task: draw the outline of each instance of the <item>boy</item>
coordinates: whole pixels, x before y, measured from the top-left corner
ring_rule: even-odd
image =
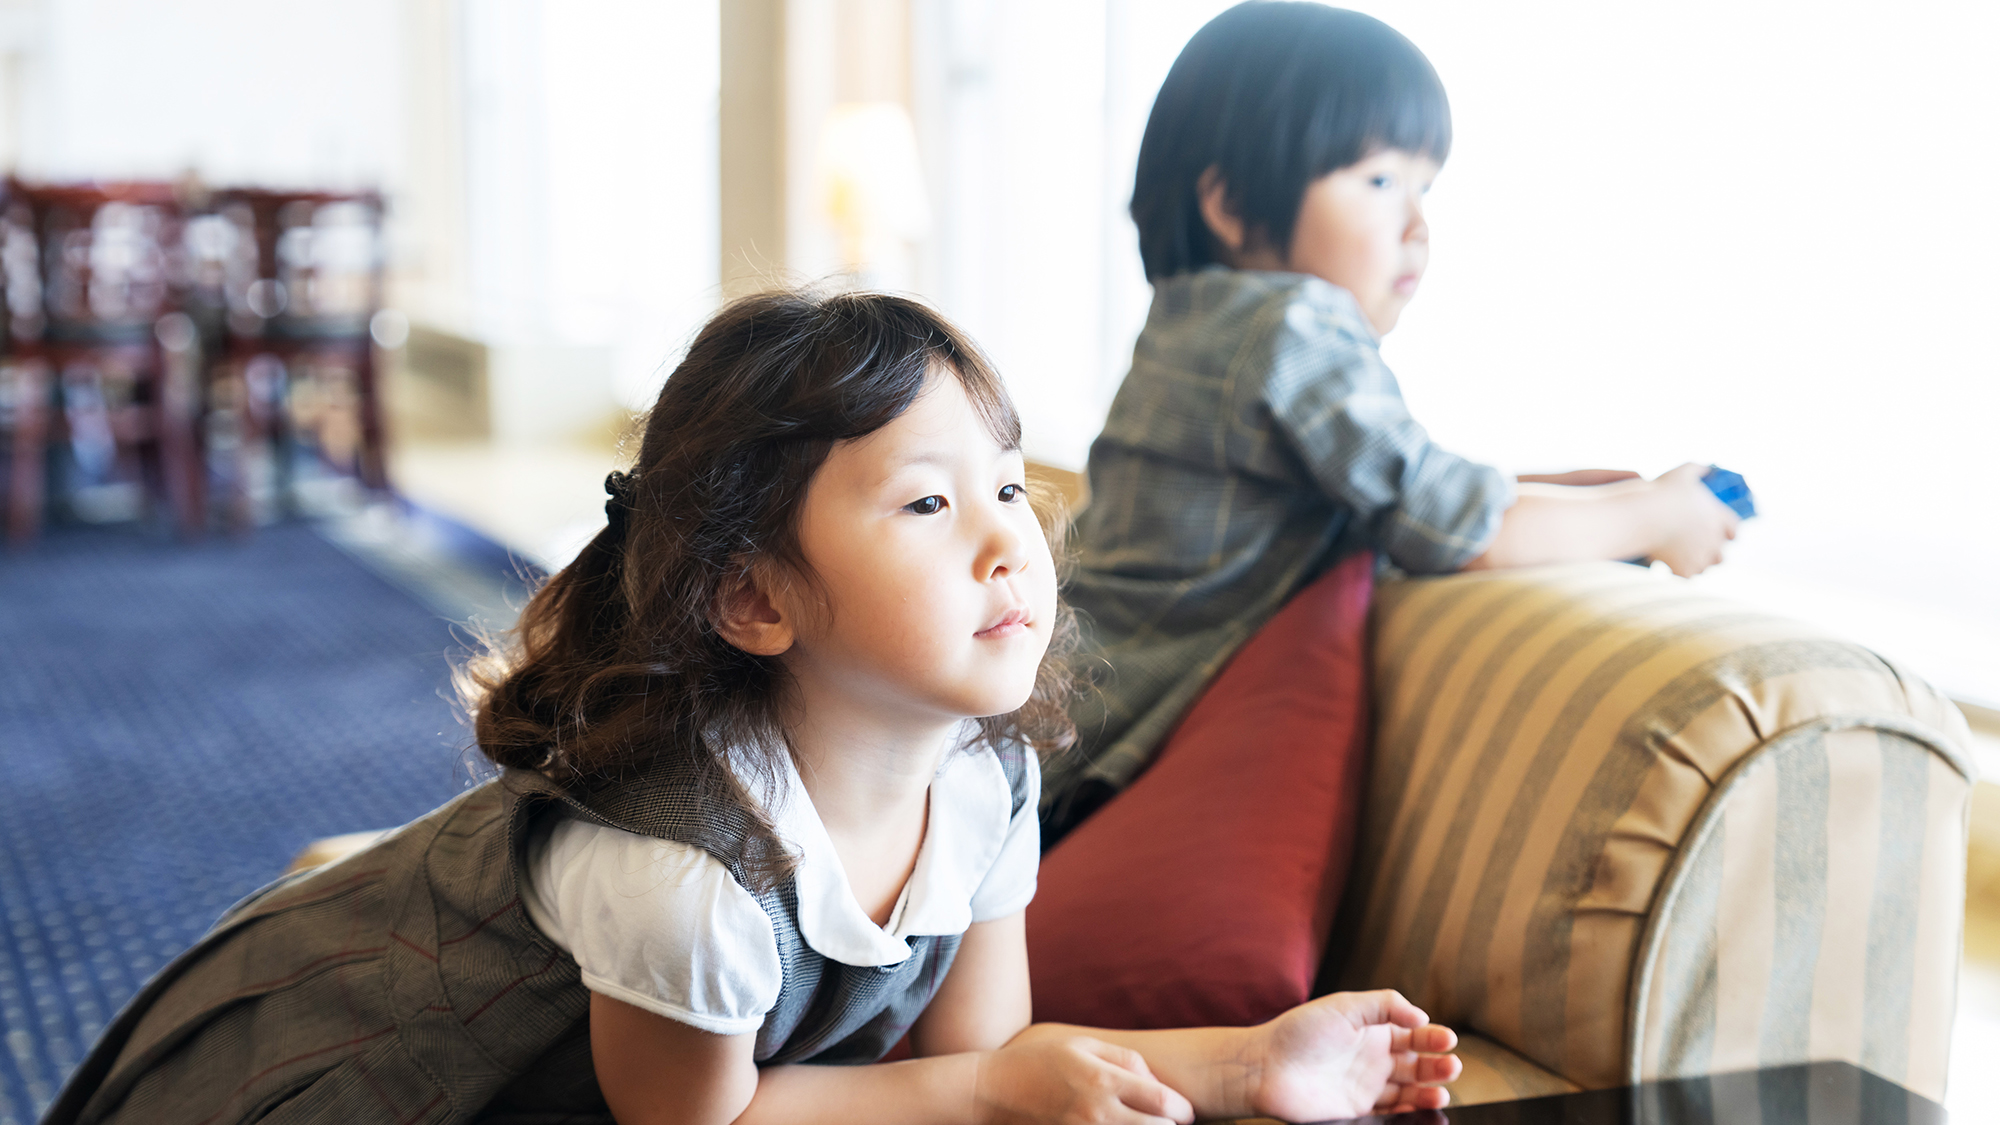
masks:
[[[1436,447],[1410,415],[1376,348],[1415,293],[1428,260],[1422,197],[1451,148],[1447,98],[1429,62],[1407,39],[1371,17],[1309,3],[1248,2],[1223,13],[1192,37],[1162,85],[1142,142],[1131,209],[1156,300],[1087,468],[1092,501],[1077,523],[1077,568],[1067,592],[1085,624],[1085,651],[1103,657],[1101,674],[1073,708],[1081,752],[1045,767],[1045,846],[1131,781],[1219,668],[1289,597],[1343,555],[1371,546],[1412,575],[1590,559],[1657,558],[1685,576],[1716,563],[1738,520],[1700,481],[1704,466],[1686,464],[1652,481],[1602,469],[1516,481]]]

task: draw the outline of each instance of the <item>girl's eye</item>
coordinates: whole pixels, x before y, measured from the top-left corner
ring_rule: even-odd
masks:
[[[1005,503],[1014,503],[1026,499],[1027,495],[1025,488],[1017,484],[1009,484],[1002,487],[999,491],[999,499]]]
[[[1393,187],[1394,183],[1393,177],[1389,175],[1383,174],[1375,176],[1370,180],[1373,187],[1380,189],[1387,189]]]
[[[918,515],[928,515],[935,514],[944,508],[946,503],[943,497],[938,495],[931,495],[912,502],[904,506],[904,510],[908,510]]]

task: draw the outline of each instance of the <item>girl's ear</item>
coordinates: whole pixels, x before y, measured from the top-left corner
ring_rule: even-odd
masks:
[[[719,596],[715,624],[718,633],[726,642],[748,654],[768,657],[780,655],[794,645],[795,633],[791,620],[753,572],[745,571]]]
[[[1219,166],[1211,165],[1200,174],[1196,185],[1200,212],[1208,228],[1221,245],[1232,255],[1241,254],[1245,248],[1246,232],[1244,221],[1232,209],[1228,196],[1228,184],[1223,180]]]

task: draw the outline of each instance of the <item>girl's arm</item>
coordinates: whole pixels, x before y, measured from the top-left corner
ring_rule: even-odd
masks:
[[[1035,1079],[1032,1069],[1011,1066],[1015,1054],[1039,1050],[1096,1055],[1133,1074],[1150,1074],[1183,1097],[1201,1117],[1239,1117],[1262,1113],[1299,1121],[1358,1115],[1385,1107],[1434,1108],[1448,1100],[1437,1084],[1457,1077],[1457,1060],[1436,1056],[1455,1047],[1456,1037],[1446,1028],[1429,1026],[1423,1013],[1397,993],[1386,991],[1324,997],[1255,1028],[1197,1028],[1153,1031],[1116,1031],[1047,1024],[1028,1026],[1031,1012],[1023,914],[971,926],[944,984],[912,1031],[912,1044],[919,1056],[1007,1047],[984,1056],[981,1093],[991,1093],[999,1083]],[[1021,1089],[1011,1101],[1031,1100],[1033,1091]]]
[[[723,1125],[736,1119],[755,1094],[759,1081],[753,1058],[755,1033],[719,1036],[592,991],[589,1013],[592,1057],[598,1083],[615,1120],[622,1125],[648,1125],[671,1122],[692,1125]]]
[[[1651,481],[1631,480],[1586,487],[1526,483],[1503,517],[1500,530],[1485,552],[1467,564],[1466,569],[1500,568],[1597,559],[1656,558],[1666,562],[1676,574],[1693,575],[1720,561],[1723,542],[1734,537],[1738,519],[1700,480],[1707,467],[1689,463]]]
[[[1139,1053],[1085,1035],[1030,1038],[1025,1035],[999,1050],[961,1053],[858,1067],[796,1065],[764,1070],[753,1101],[737,1120],[740,1125],[801,1122],[897,1125],[924,1123],[959,1125],[1071,1125],[1189,1125],[1195,1118],[1187,1100],[1152,1076]]]
[[[1119,1031],[1036,1024],[1015,1041],[1085,1036],[1138,1052],[1159,1078],[1186,1096],[1201,1118],[1268,1116],[1290,1121],[1313,1121],[1445,1106],[1449,1099],[1442,1085],[1456,1079],[1462,1066],[1450,1053],[1458,1039],[1448,1028],[1428,1023],[1425,1014],[1393,990],[1325,995],[1254,1027]]]
[[[976,1059],[971,1055],[862,1067],[779,1067],[761,1071],[753,1061],[755,1034],[716,1035],[593,992],[590,1014],[593,1062],[600,1088],[618,1125],[727,1125],[731,1122],[880,1122],[886,1125],[968,1121]]]
[[[1378,1107],[1439,1107],[1446,1099],[1436,1085],[1457,1076],[1457,1060],[1430,1053],[1449,1051],[1456,1039],[1394,993],[1337,994],[1314,1001],[1256,1028],[1203,1028],[1167,1031],[1109,1031],[1047,1024],[1026,1027],[1028,967],[1021,914],[971,927],[948,977],[911,1034],[917,1050],[950,1052],[893,1063],[854,1067],[798,1065],[758,1069],[753,1061],[754,1035],[715,1036],[598,994],[591,996],[592,1050],[600,1087],[619,1125],[697,1125],[867,1122],[871,1125],[1040,1122],[1189,1123],[1195,1116],[1222,1117],[1266,1113],[1297,1121],[1360,1115]]]
[[[950,972],[910,1032],[913,1052],[924,1057],[969,1051],[994,1050],[1006,1044],[1029,1026],[1032,1012],[1028,961],[1026,949],[1024,911],[1004,918],[973,924],[964,935]]]
[[[970,927],[947,979],[912,1031],[913,1047],[928,1057],[871,1066],[784,1066],[760,1070],[753,1061],[754,1034],[725,1036],[710,1034],[596,993],[591,996],[592,1051],[599,1085],[619,1125],[696,1125],[865,1122],[874,1125],[1090,1121],[1160,1124],[1193,1120],[1187,1100],[1153,1078],[1138,1053],[1084,1035],[1020,1036],[1030,1010],[1023,921],[1020,914]]]

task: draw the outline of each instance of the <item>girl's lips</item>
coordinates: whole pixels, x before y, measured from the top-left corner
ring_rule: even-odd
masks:
[[[1420,283],[1420,276],[1415,274],[1408,274],[1395,279],[1393,286],[1394,291],[1400,295],[1407,296],[1414,293]]]
[[[1026,631],[1031,617],[1026,607],[1012,608],[993,624],[975,633],[975,637],[982,639],[996,639],[1012,636]]]

